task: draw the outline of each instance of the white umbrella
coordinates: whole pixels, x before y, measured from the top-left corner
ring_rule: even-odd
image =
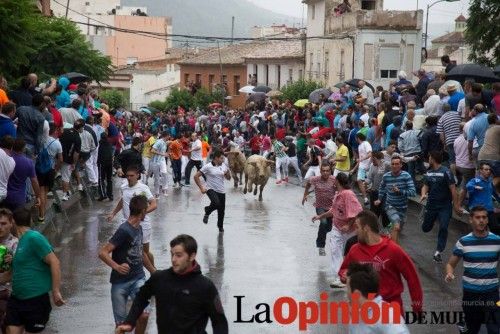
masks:
[[[255,87],[251,85],[246,85],[248,86],[245,86],[239,89],[240,94],[241,93],[243,93],[250,94],[255,92],[253,90]]]

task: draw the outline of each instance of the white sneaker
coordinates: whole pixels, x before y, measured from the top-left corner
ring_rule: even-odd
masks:
[[[82,184],[78,184],[77,188],[78,190],[79,191],[83,191],[83,185]]]
[[[61,201],[68,201],[69,199],[69,195],[68,194],[65,194],[61,197]]]
[[[346,285],[345,284],[341,282],[339,278],[335,278],[334,280],[330,282],[330,287],[333,288],[344,288]]]

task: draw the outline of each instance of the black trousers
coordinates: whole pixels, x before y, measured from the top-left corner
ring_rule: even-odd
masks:
[[[111,163],[109,164],[102,164],[98,165],[99,171],[99,193],[100,197],[105,198],[113,198],[113,194],[112,171],[112,165]]]
[[[211,189],[209,189],[206,194],[209,198],[211,202],[210,205],[205,207],[205,215],[210,215],[213,211],[217,210],[218,217],[217,224],[218,227],[221,228],[223,227],[224,216],[225,212],[225,194],[223,193],[219,193]]]
[[[191,172],[193,167],[196,167],[198,171],[201,169],[202,165],[202,161],[192,160],[190,159],[185,168],[185,183],[186,185],[190,184],[190,180]]]
[[[499,299],[499,291],[495,291],[483,293],[476,293],[463,290],[463,309],[465,316],[465,320],[468,331],[467,333],[474,334],[478,333],[480,331],[482,324],[485,324],[488,334],[498,333],[498,329],[500,325],[500,311],[496,303]]]
[[[182,164],[181,159],[171,159],[171,164],[173,172],[173,177],[174,183],[180,183],[181,181],[181,166]]]

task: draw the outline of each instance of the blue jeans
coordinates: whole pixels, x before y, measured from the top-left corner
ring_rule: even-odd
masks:
[[[117,283],[112,284],[111,291],[111,298],[114,318],[116,324],[121,324],[126,320],[127,314],[127,302],[129,298],[133,301],[140,288],[143,286],[146,280],[145,277],[142,277],[137,279],[133,279],[129,281]]]
[[[448,224],[451,219],[452,215],[452,208],[451,204],[445,207],[432,209],[426,209],[422,226],[422,231],[426,233],[432,230],[435,220],[439,221],[439,226],[437,246],[437,252],[443,252],[446,246],[447,239],[448,233]]]
[[[324,248],[326,243],[326,234],[332,230],[332,218],[327,218],[325,219],[321,219],[319,224],[317,237],[316,242],[316,246],[319,248]],[[320,208],[316,208],[316,215],[320,215],[330,210],[328,209]]]

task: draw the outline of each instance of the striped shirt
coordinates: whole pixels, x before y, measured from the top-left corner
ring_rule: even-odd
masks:
[[[272,142],[272,144],[274,152],[277,158],[286,158],[287,156],[286,152],[284,150],[284,146],[280,141],[276,140]]]
[[[387,204],[393,206],[397,210],[402,212],[406,211],[408,204],[408,197],[416,196],[416,190],[412,179],[410,174],[405,171],[401,171],[399,175],[395,175],[391,172],[386,173],[383,177],[379,189],[379,199]],[[393,190],[394,186],[398,188],[399,192],[396,192]]]
[[[160,153],[165,153],[167,150],[167,143],[162,139],[160,139],[156,141],[152,147],[153,150]],[[153,153],[151,158],[151,162],[154,163],[160,163],[161,159],[165,159],[165,157],[161,155],[155,154]]]
[[[460,134],[460,128],[461,119],[459,113],[452,111],[445,112],[439,120],[437,126],[436,133],[440,134],[444,133],[446,145],[453,145],[454,141]]]
[[[458,240],[453,251],[453,255],[463,258],[464,263],[463,284],[463,289],[470,292],[477,293],[485,293],[497,291],[499,286],[499,281],[497,273],[497,267],[500,254],[500,237],[490,232],[486,237],[478,237],[470,233]]]

